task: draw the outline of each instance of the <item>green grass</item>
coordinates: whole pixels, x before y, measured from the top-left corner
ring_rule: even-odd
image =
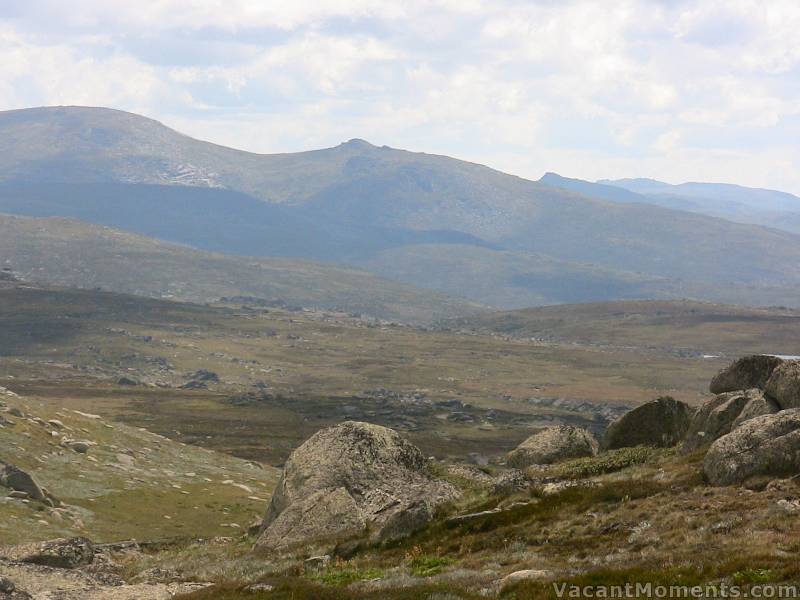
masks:
[[[564,462],[553,467],[550,471],[553,475],[574,479],[584,479],[618,471],[637,465],[650,463],[659,458],[668,455],[673,451],[642,446],[617,449],[604,452],[596,456],[576,459]]]
[[[452,559],[445,557],[426,555],[420,555],[413,558],[410,563],[410,570],[413,575],[419,577],[429,577],[441,573],[445,568],[453,563]]]
[[[385,574],[383,570],[376,568],[361,568],[353,566],[338,566],[334,565],[321,574],[311,579],[316,580],[326,585],[339,586],[345,586],[356,581],[376,579],[382,578]]]

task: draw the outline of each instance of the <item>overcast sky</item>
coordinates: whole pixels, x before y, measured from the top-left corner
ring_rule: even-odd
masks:
[[[401,148],[453,155],[533,179],[548,171],[581,178],[648,176],[675,182],[690,180],[723,181],[783,189],[800,195],[800,0],[429,0],[70,0],[1,0],[0,5],[0,109],[62,104],[103,105],[145,114],[194,137],[257,152],[294,151],[331,146],[353,137]]]

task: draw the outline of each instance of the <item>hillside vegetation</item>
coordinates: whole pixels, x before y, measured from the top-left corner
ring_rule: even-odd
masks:
[[[250,301],[332,309],[381,318],[420,323],[427,323],[449,316],[479,311],[483,307],[469,302],[380,278],[362,270],[309,261],[239,257],[200,251],[108,228],[60,218],[29,218],[0,215],[0,261],[24,280],[72,287],[95,288],[159,298],[169,298],[197,302],[212,302],[224,297],[250,297]]]

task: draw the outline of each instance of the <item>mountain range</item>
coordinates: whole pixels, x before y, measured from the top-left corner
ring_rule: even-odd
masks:
[[[547,173],[539,181],[545,184],[613,202],[648,204],[713,216],[740,223],[761,225],[793,233],[800,234],[800,198],[788,193],[774,190],[745,187],[731,184],[711,183],[687,183],[674,185],[652,179],[639,179],[601,180],[594,183],[578,179],[566,178],[554,173]]]
[[[327,261],[365,269],[386,278],[503,308],[584,301],[647,298],[689,298],[755,305],[775,304],[800,305],[800,238],[791,228],[793,195],[710,184],[678,186],[637,180],[584,182],[548,175],[537,183],[454,158],[374,146],[358,138],[329,149],[287,154],[254,154],[195,140],[141,116],[105,108],[59,107],[0,112],[0,212],[38,217],[68,217],[202,250],[234,255]]]

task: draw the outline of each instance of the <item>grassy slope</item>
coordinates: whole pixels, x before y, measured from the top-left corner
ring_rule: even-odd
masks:
[[[200,251],[157,241],[149,238],[66,219],[16,217],[0,215],[0,258],[26,279],[58,285],[91,288],[98,287],[119,292],[200,302],[214,301],[223,296],[245,295],[273,300],[278,299],[294,305],[334,308],[402,321],[427,322],[455,314],[481,310],[476,304],[387,280],[356,269],[300,260],[237,257]]]
[[[245,529],[263,510],[277,480],[277,470],[170,440],[143,430],[79,414],[58,404],[12,395],[0,390],[0,402],[22,411],[26,418],[4,415],[13,425],[0,428],[0,458],[29,472],[45,487],[71,509],[69,514],[59,514],[36,505],[0,498],[0,539],[4,543],[77,535],[86,535],[101,543],[129,539],[148,540],[184,536],[230,535],[232,522]],[[59,445],[62,435],[98,443],[86,454],[78,454]],[[34,416],[43,420],[58,419],[63,425],[63,429],[32,422]],[[249,492],[226,481],[248,486]]]

